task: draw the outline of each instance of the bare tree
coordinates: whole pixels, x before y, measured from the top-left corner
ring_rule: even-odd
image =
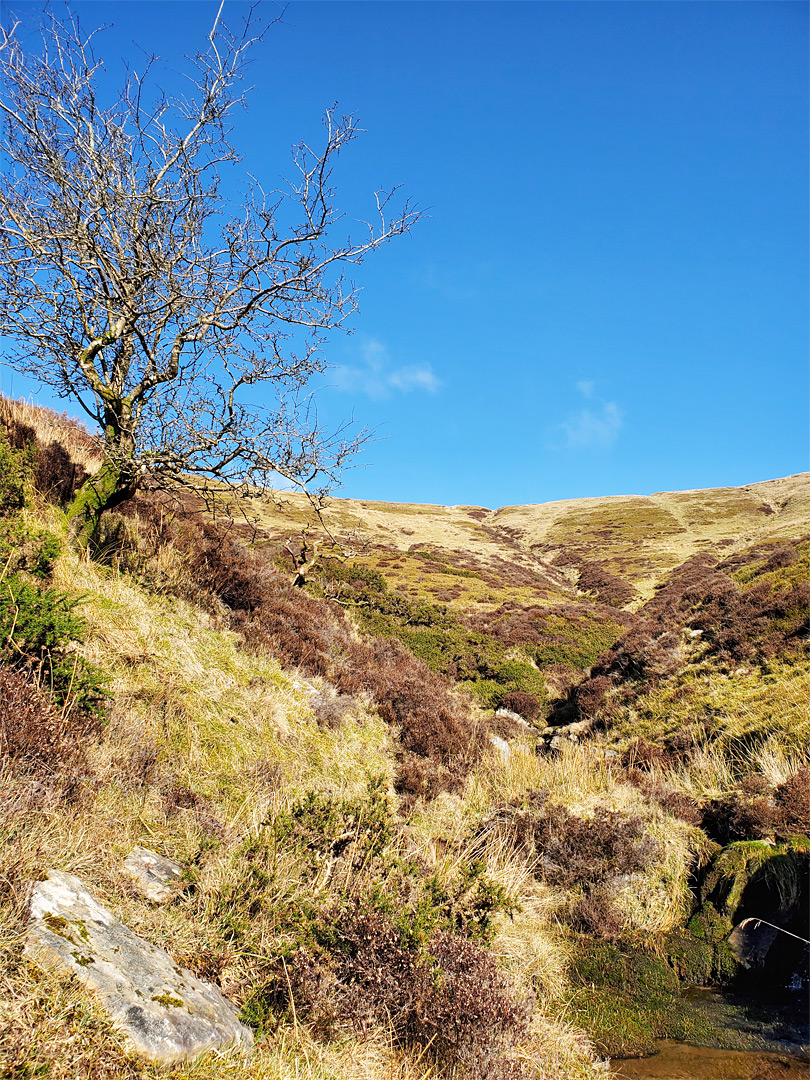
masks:
[[[373,222],[360,225],[362,235],[334,238],[339,221],[331,175],[336,157],[359,133],[353,118],[326,112],[324,144],[317,150],[303,143],[293,151],[294,177],[271,193],[247,177],[244,200],[235,209],[220,192],[221,173],[239,160],[230,141],[229,116],[246,101],[242,82],[247,52],[260,38],[252,14],[237,35],[223,24],[221,5],[204,50],[189,60],[191,93],[178,98],[150,89],[154,57],[143,74],[130,73],[114,103],[102,102],[97,81],[102,64],[93,49],[97,31],[84,35],[75,16],[45,12],[41,48],[25,51],[16,28],[0,32],[0,104],[5,172],[0,188],[0,332],[17,344],[12,364],[80,405],[103,433],[104,461],[100,471],[81,488],[69,510],[79,541],[88,543],[103,511],[131,497],[140,488],[190,484],[209,491],[223,480],[263,491],[284,479],[314,496],[332,484],[363,438],[321,430],[307,386],[326,366],[321,352],[326,331],[345,326],[356,308],[356,291],[343,269],[410,227],[419,215],[408,203],[391,216],[388,209],[392,193],[377,192]]]

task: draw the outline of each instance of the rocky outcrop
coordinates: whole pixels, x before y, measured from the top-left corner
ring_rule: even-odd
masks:
[[[247,1049],[252,1044],[252,1033],[240,1023],[232,1004],[214,987],[178,966],[165,951],[137,936],[96,901],[79,878],[53,869],[46,880],[36,883],[31,902],[31,913],[25,953],[42,965],[71,974],[97,995],[106,1011],[135,1051],[158,1063],[167,1064],[194,1057],[207,1050],[237,1044]]]

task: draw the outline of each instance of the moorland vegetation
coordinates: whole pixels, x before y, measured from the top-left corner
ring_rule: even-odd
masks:
[[[656,1037],[745,1047],[746,1032],[721,1029],[680,994],[685,986],[714,986],[783,996],[808,985],[802,955],[775,941],[763,969],[746,969],[729,940],[734,926],[753,915],[807,938],[809,727],[810,521],[801,477],[732,491],[642,500],[492,511],[333,502],[333,531],[365,529],[363,557],[336,558],[325,544],[303,587],[294,587],[295,544],[308,541],[307,503],[290,495],[240,504],[246,515],[213,518],[192,491],[178,499],[148,490],[104,517],[89,551],[74,547],[65,508],[102,458],[86,429],[45,409],[4,399],[0,404],[0,763],[2,770],[0,897],[3,961],[0,1076],[144,1078],[158,1071],[127,1050],[99,1006],[80,986],[40,968],[23,950],[31,884],[53,867],[79,875],[122,921],[228,996],[257,1037],[250,1057],[235,1050],[173,1067],[174,1077],[577,1078],[605,1075],[604,1056],[654,1052]],[[155,906],[135,891],[120,864],[135,843],[176,859],[184,868],[183,886],[171,904]],[[648,517],[675,522],[645,547]]]

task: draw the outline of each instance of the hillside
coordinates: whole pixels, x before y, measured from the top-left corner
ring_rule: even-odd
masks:
[[[177,1077],[512,1080],[606,1076],[605,1055],[654,1053],[657,1038],[785,1054],[785,1039],[745,1010],[722,1022],[679,993],[689,985],[731,989],[774,1008],[807,995],[808,975],[802,956],[776,940],[740,940],[742,922],[752,915],[808,938],[810,511],[807,474],[736,489],[583,500],[494,510],[333,500],[324,514],[335,548],[299,496],[280,494],[274,503],[240,499],[234,518],[212,517],[193,501],[146,493],[107,517],[90,555],[74,550],[61,507],[97,459],[87,433],[47,411],[3,401],[0,612],[3,859],[0,880],[4,967],[0,1077],[111,1078],[159,1075],[126,1042],[79,977],[50,972],[23,950],[32,886],[52,870],[75,875],[114,916],[226,997],[255,1036],[254,1051],[222,1050],[170,1068]],[[177,861],[180,876],[167,904],[139,894],[123,865],[135,845]],[[292,587],[293,568],[318,537],[321,545],[302,588]],[[803,1065],[788,1056],[779,1075],[798,1076]]]
[[[394,552],[401,559],[414,551],[431,550],[464,560],[462,566],[490,577],[493,590],[509,585],[510,566],[534,577],[539,595],[543,586],[552,595],[572,597],[572,574],[583,564],[598,564],[633,585],[646,598],[669,571],[699,551],[719,549],[727,556],[761,541],[798,538],[810,533],[810,472],[738,488],[579,499],[490,510],[482,507],[391,503],[334,498],[328,504],[327,520],[341,533],[358,533],[372,545],[371,562]],[[247,501],[247,517],[270,538],[282,539],[314,519],[302,494],[278,493],[275,505]],[[412,576],[425,578],[424,568],[414,563],[411,576],[389,563],[387,577],[398,586],[413,589]],[[463,582],[452,583],[462,588],[459,602],[481,602],[481,593]],[[429,591],[437,595],[441,586],[434,580]],[[482,602],[496,603],[497,591]]]

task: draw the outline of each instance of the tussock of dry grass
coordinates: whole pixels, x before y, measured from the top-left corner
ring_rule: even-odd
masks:
[[[499,807],[520,799],[527,790],[546,792],[550,800],[580,817],[591,817],[597,807],[642,819],[646,834],[655,842],[657,854],[645,870],[634,874],[626,886],[612,893],[626,930],[646,934],[665,932],[678,924],[689,911],[688,870],[694,855],[706,844],[698,831],[646,799],[638,789],[621,778],[598,744],[589,743],[581,746],[572,744],[554,756],[537,756],[531,748],[514,744],[508,764],[492,762],[471,776],[465,800],[469,819],[485,820]],[[546,888],[543,904],[549,925],[551,917],[571,905],[572,895]]]
[[[30,428],[44,447],[56,442],[65,448],[74,462],[82,467],[89,473],[95,472],[100,466],[102,458],[99,443],[81,423],[67,416],[24,400],[16,400],[0,397],[0,423],[7,425],[17,423]]]

